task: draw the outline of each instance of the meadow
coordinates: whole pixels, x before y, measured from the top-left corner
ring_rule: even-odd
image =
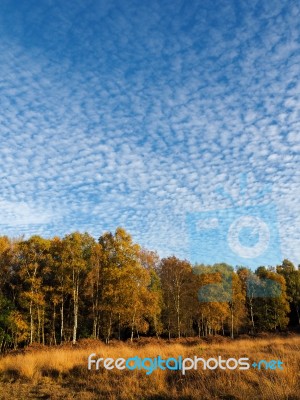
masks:
[[[35,399],[80,399],[84,400],[101,399],[144,399],[153,400],[164,399],[245,400],[260,399],[267,400],[300,399],[299,369],[300,363],[300,337],[295,335],[284,337],[271,336],[258,338],[245,338],[233,340],[221,338],[171,340],[171,341],[145,339],[133,343],[113,341],[108,345],[98,341],[86,340],[79,342],[77,346],[68,345],[53,347],[32,346],[22,351],[7,354],[0,359],[1,400],[16,399],[20,400]],[[244,370],[188,370],[184,377],[180,371],[156,370],[150,375],[146,375],[145,370],[107,370],[102,367],[97,371],[87,369],[87,358],[90,353],[96,353],[98,357],[126,358],[134,356],[145,357],[155,357],[159,355],[164,358],[181,356],[186,357],[201,356],[207,359],[211,357],[234,358],[248,357],[252,360],[266,359],[264,360],[279,359],[284,362],[283,370],[259,370],[254,369]]]

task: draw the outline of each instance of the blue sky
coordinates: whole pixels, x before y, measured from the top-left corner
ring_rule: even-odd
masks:
[[[40,234],[48,237],[65,234],[75,230],[87,231],[96,237],[119,226],[125,227],[141,245],[158,251],[161,256],[173,254],[193,261],[243,263],[252,267],[279,262],[284,256],[300,264],[299,172],[300,134],[300,5],[298,1],[194,1],[114,1],[59,1],[55,0],[31,1],[2,0],[0,12],[0,174],[1,182],[0,205],[0,231],[10,236]],[[237,252],[237,244],[250,248],[261,242],[260,256]],[[248,227],[246,218],[249,209],[254,216]],[[234,221],[244,217],[238,229]]]

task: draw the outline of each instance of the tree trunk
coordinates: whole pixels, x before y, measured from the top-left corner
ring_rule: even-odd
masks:
[[[43,306],[42,313],[42,322],[41,320],[42,324],[42,344],[45,345],[45,311]]]
[[[298,325],[300,325],[300,309],[298,308],[300,308],[298,304],[296,304],[296,310],[298,321]]]
[[[254,317],[253,310],[253,305],[251,300],[250,305],[250,309],[251,321],[253,333],[254,333],[255,329]]]
[[[79,285],[77,280],[75,287],[73,291],[74,310],[74,316],[73,335],[73,345],[77,344],[76,343],[77,337],[78,319],[78,301]]]
[[[135,321],[136,311],[136,307],[135,307],[132,321],[131,330],[131,343],[133,340],[134,331]]]
[[[234,336],[233,330],[234,328],[234,315],[232,307],[231,309],[231,337],[233,340]]]
[[[38,322],[37,337],[37,342],[39,343],[41,342],[40,337],[41,339],[41,315],[40,308],[41,307],[37,306],[37,310]]]
[[[61,309],[60,307],[61,320],[60,335],[60,343],[62,343],[64,338],[64,300],[62,295]]]
[[[121,338],[121,329],[120,316],[120,312],[118,315],[118,339],[120,342]]]
[[[34,343],[33,342],[33,337],[34,325],[33,318],[32,303],[32,299],[30,302],[29,312],[30,314],[30,344]]]
[[[110,337],[111,333],[112,319],[112,312],[110,312],[109,323],[107,334],[106,340],[106,344],[109,344]]]
[[[177,303],[176,307],[177,315],[177,330],[178,338],[182,337],[181,336],[180,323],[180,296],[178,292],[177,295]]]
[[[54,345],[57,345],[56,336],[55,328],[56,320],[56,308],[54,303],[53,307],[55,308],[53,308],[52,325],[52,330],[53,334],[52,332],[54,343]]]

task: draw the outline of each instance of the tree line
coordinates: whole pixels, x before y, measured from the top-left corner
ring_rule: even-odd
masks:
[[[70,340],[75,344],[78,339],[90,337],[109,341],[112,337],[122,340],[142,335],[162,337],[203,336],[217,334],[235,336],[241,333],[253,333],[283,330],[300,324],[300,269],[295,267],[289,260],[284,260],[281,265],[270,267],[261,266],[254,272],[244,266],[233,267],[223,263],[211,265],[192,264],[186,260],[180,260],[174,256],[160,259],[157,253],[140,247],[124,229],[118,227],[114,233],[106,232],[97,241],[87,233],[74,232],[62,238],[46,239],[36,235],[29,238],[11,239],[5,236],[0,237],[0,352],[34,343],[54,345]]]

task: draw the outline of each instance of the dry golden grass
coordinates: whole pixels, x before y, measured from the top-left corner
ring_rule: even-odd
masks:
[[[107,345],[94,341],[86,341],[76,347],[62,347],[37,349],[19,354],[10,354],[0,358],[0,400],[11,399],[23,400],[32,399],[121,399],[141,399],[156,400],[160,399],[249,400],[293,400],[300,399],[299,369],[300,365],[300,336],[292,336],[284,338],[277,337],[254,339],[229,340],[211,344],[204,341],[174,342],[155,341],[142,345],[138,344],[114,343]],[[180,371],[166,371],[156,370],[150,375],[146,375],[145,371],[111,370],[88,371],[87,366],[87,358],[90,353],[96,353],[98,357],[126,358],[134,356],[147,357],[155,357],[159,355],[164,358],[181,356],[190,357],[195,355],[206,358],[213,357],[234,358],[248,357],[252,360],[267,359],[279,359],[284,362],[284,371],[258,370],[204,370],[200,369],[187,371],[184,377]]]

